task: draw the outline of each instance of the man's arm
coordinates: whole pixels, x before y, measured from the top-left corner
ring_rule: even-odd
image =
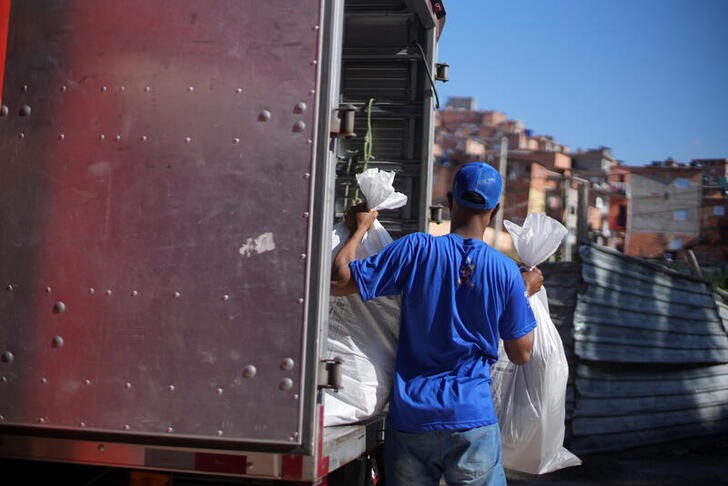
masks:
[[[506,354],[511,362],[518,365],[522,365],[528,362],[531,356],[534,337],[534,329],[527,334],[517,339],[511,340],[504,340],[503,343]]]
[[[356,260],[356,249],[363,239],[365,234],[371,227],[378,215],[378,211],[369,211],[362,206],[356,206],[346,213],[346,219],[347,225],[352,232],[335,257],[332,266],[331,286],[330,287],[331,295],[338,296],[343,296],[352,295],[358,292],[358,288],[356,282],[352,278],[349,263]]]
[[[522,365],[528,362],[531,356],[534,338],[534,330],[516,339],[503,341],[505,351],[510,361],[518,365]],[[521,269],[521,274],[529,296],[531,296],[541,290],[544,279],[542,272],[535,267]]]

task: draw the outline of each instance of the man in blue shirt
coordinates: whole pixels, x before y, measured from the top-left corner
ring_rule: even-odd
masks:
[[[452,192],[448,195],[451,211],[451,234],[439,237],[418,233],[410,234],[390,244],[379,253],[363,260],[356,260],[355,249],[377,216],[375,211],[353,211],[346,217],[352,232],[334,260],[332,276],[332,294],[348,295],[358,292],[364,301],[380,296],[402,294],[401,322],[394,380],[385,440],[385,473],[388,486],[438,485],[442,477],[451,485],[501,485],[506,483],[501,458],[500,436],[490,391],[490,366],[497,360],[499,336],[510,360],[518,364],[526,363],[530,356],[536,322],[526,298],[540,289],[543,279],[539,269],[532,269],[522,275],[516,264],[483,241],[484,231],[498,210],[503,180],[493,167],[481,161],[463,165],[454,178]]]

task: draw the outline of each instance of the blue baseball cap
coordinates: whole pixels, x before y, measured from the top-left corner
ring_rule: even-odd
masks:
[[[459,169],[454,178],[453,182],[452,191],[453,199],[461,206],[477,210],[489,210],[494,208],[498,203],[500,198],[502,187],[502,179],[498,171],[490,165],[484,162],[472,162],[464,165]]]

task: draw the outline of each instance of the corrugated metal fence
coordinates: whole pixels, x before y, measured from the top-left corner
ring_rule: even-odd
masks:
[[[581,263],[558,263],[543,265],[552,317],[563,339],[570,365],[570,376],[567,394],[567,442],[570,449],[580,454],[621,449],[687,437],[728,433],[728,308],[714,292],[710,284],[665,268],[600,247],[588,245],[581,248]]]

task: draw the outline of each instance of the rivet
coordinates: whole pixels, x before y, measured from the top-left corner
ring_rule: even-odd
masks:
[[[53,308],[53,312],[58,313],[64,313],[67,309],[66,304],[61,301],[59,301],[55,303]]]
[[[296,114],[300,114],[304,113],[307,109],[307,104],[304,102],[300,102],[295,105],[294,109],[294,113]]]
[[[21,133],[18,134],[18,138],[20,139],[24,139],[25,138],[25,134],[21,132]]]
[[[303,304],[304,302],[304,298],[298,298],[297,301],[299,304]]]
[[[225,301],[229,301],[230,297],[230,296],[226,294],[222,296],[222,300]]]
[[[79,423],[79,426],[83,428],[84,427],[86,426],[85,421],[84,423],[83,421]]]
[[[4,415],[0,415],[0,421],[4,421],[5,419]]]
[[[121,140],[121,136],[117,134],[114,138],[115,141],[119,141]]]
[[[293,385],[293,380],[289,378],[285,378],[280,382],[279,387],[279,389],[285,391],[292,389]]]
[[[149,92],[151,91],[151,87],[150,86],[146,86],[144,89],[145,92]]]
[[[299,398],[299,394],[294,394],[292,398],[295,400],[298,400]]]
[[[7,377],[3,376],[1,377],[0,378],[0,383],[7,383]]]
[[[298,257],[302,260],[305,260],[307,257],[308,256],[304,253],[303,253]]]
[[[46,422],[45,418],[41,417],[38,419],[38,423],[43,424]]]
[[[216,390],[216,394],[218,395],[222,395],[224,391],[223,388],[217,388]]]
[[[138,296],[139,294],[140,293],[136,290],[132,290],[131,292],[131,296]]]
[[[108,91],[108,87],[106,86],[102,86],[101,89],[102,92],[106,92]]]
[[[9,363],[13,362],[14,358],[14,357],[13,353],[9,351],[4,351],[0,357],[0,361],[4,362],[5,363]]]
[[[22,86],[21,89],[22,92],[27,92],[29,88],[27,84],[26,84]]]
[[[50,287],[46,287],[45,291],[48,293],[51,293],[52,292],[52,288]]]
[[[126,424],[123,426],[123,430],[127,431],[130,430],[131,426],[130,428],[130,425]]]
[[[65,135],[62,133],[58,135],[58,139],[61,140],[61,141],[65,139]]]
[[[103,140],[101,141],[105,140],[105,136],[104,134],[100,134],[99,136],[99,140]]]
[[[303,179],[309,179],[311,177],[311,173],[307,172],[308,173],[304,173],[303,177],[305,178]]]
[[[60,88],[60,92],[65,93],[67,90],[68,89],[67,86],[63,85]]]
[[[124,86],[122,86],[118,89],[122,92],[125,92],[126,91],[126,87]]]
[[[317,65],[317,60],[314,60],[310,63],[313,65]]]
[[[14,289],[13,285],[12,284],[8,284],[6,288],[7,291],[13,291]]]
[[[246,465],[246,470],[252,470],[254,467],[254,463],[252,462],[247,462]]]
[[[88,293],[92,295],[95,294],[95,289],[93,288],[89,288]]]
[[[28,105],[22,105],[19,111],[19,116],[24,117],[30,116],[32,111],[30,106]]]
[[[236,90],[237,91],[235,92],[239,94],[243,92],[243,89],[241,88],[237,88]]]
[[[147,136],[141,136],[140,139],[142,142],[146,142],[148,140]]]
[[[261,111],[258,117],[258,121],[263,122],[269,121],[270,120],[272,116],[271,112],[267,110],[262,110],[264,111]]]
[[[124,386],[125,386],[126,389],[130,389],[132,388],[132,384],[130,382],[126,382]]]
[[[306,127],[306,126],[305,122],[301,121],[297,121],[294,125],[293,128],[293,132],[299,133],[304,131]]]
[[[92,385],[90,384],[92,383],[90,379],[86,379],[85,381],[84,379],[84,384],[88,386],[88,385]]]
[[[298,437],[299,435],[299,433],[298,432],[294,432],[292,435],[295,437]]]
[[[52,339],[52,343],[51,343],[53,347],[58,348],[62,347],[64,345],[64,341],[62,337],[60,336],[56,336]]]
[[[190,143],[192,141],[191,137],[186,137],[185,140],[186,143]]]
[[[240,139],[236,137],[237,138],[233,138],[233,144],[237,144],[240,143]]]
[[[187,87],[188,92],[193,92],[194,90],[194,86],[188,86],[188,89]]]
[[[217,435],[219,436],[223,436],[224,433],[223,430],[217,430]]]
[[[282,370],[291,370],[294,368],[295,364],[294,360],[290,358],[286,358],[282,361],[280,366]]]
[[[313,28],[313,30],[319,30],[320,28],[320,26],[319,25],[315,25]]]
[[[247,378],[251,378],[255,376],[257,372],[256,366],[252,365],[247,365],[243,370],[242,375]]]
[[[306,142],[307,144],[311,145],[313,142],[313,140],[311,139],[307,139]]]
[[[168,391],[172,392],[175,391],[175,386],[173,385],[169,385],[168,387]]]
[[[109,296],[112,294],[112,290],[111,289],[107,289],[105,292],[106,295]]]
[[[5,105],[1,105],[0,108],[0,117],[4,117],[8,115],[9,113],[9,108]]]
[[[42,379],[41,377],[40,383],[42,384],[46,384],[48,383],[48,379],[44,377]]]
[[[302,217],[305,219],[309,218],[310,214],[309,212],[304,212],[303,214],[302,212]]]
[[[175,293],[173,294],[175,298],[179,298],[181,297],[181,293],[179,291],[175,291],[177,292],[173,292]]]
[[[97,448],[99,452],[104,452],[105,450],[105,446],[103,444],[99,444],[98,448]]]
[[[289,438],[290,441],[295,441],[296,439],[292,434]]]
[[[317,92],[316,91],[315,89],[311,89],[309,92],[309,95],[313,95]]]
[[[173,433],[174,431],[173,427],[172,426],[168,426],[170,427],[167,427],[167,432],[169,433]]]

